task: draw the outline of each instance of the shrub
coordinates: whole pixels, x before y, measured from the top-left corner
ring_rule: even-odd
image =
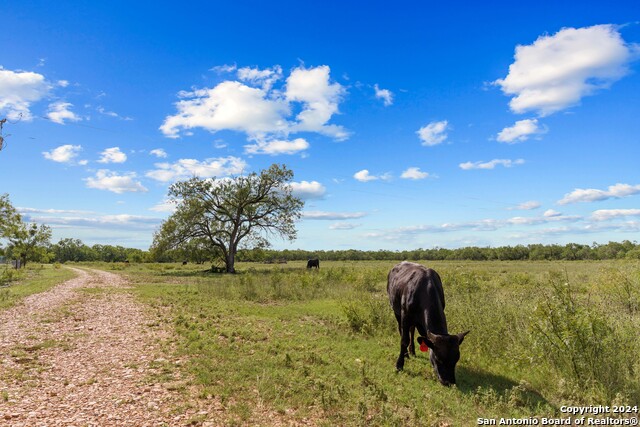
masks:
[[[392,310],[386,295],[365,293],[357,293],[343,303],[341,307],[346,316],[348,325],[353,332],[360,333],[371,336],[376,334],[383,333],[387,334],[394,330],[394,325],[396,322],[392,314]]]
[[[569,282],[559,281],[557,277],[551,281],[551,291],[546,300],[536,307],[532,323],[534,343],[539,352],[539,357],[547,360],[561,377],[584,391],[581,396],[586,396],[587,389],[592,398],[599,398],[605,401],[620,393],[635,395],[639,392],[637,383],[633,379],[638,374],[634,372],[637,359],[636,344],[636,333],[629,327],[616,327],[614,319],[595,309],[593,305],[581,302],[575,289]]]

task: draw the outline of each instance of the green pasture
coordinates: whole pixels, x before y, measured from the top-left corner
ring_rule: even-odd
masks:
[[[25,268],[16,270],[8,265],[0,265],[0,311],[8,308],[16,304],[24,298],[32,294],[43,292],[60,283],[71,278],[75,275],[70,269],[60,268],[60,264],[36,264],[32,263]]]
[[[140,299],[154,308],[159,322],[167,322],[178,336],[177,351],[190,361],[180,368],[188,371],[200,398],[218,398],[225,406],[229,425],[261,424],[258,408],[267,408],[299,421],[309,420],[318,425],[456,425],[476,425],[476,418],[560,416],[560,405],[640,405],[640,263],[636,262],[425,262],[440,273],[445,287],[447,317],[451,334],[471,329],[461,348],[456,387],[445,388],[436,381],[426,352],[408,360],[402,373],[396,373],[394,366],[399,350],[399,334],[386,294],[386,275],[395,262],[321,262],[320,270],[307,270],[302,262],[272,265],[245,263],[237,265],[238,275],[210,274],[203,265],[155,264],[102,264],[95,267],[119,271],[130,278]]]

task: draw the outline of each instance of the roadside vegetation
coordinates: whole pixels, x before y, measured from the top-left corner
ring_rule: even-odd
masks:
[[[73,271],[65,268],[60,268],[60,264],[30,264],[25,268],[17,270],[5,264],[0,266],[0,311],[8,308],[16,304],[24,298],[32,294],[46,291],[56,285],[74,277]]]
[[[262,407],[321,425],[475,425],[477,418],[560,416],[560,405],[640,405],[640,265],[637,261],[577,262],[493,262],[441,261],[426,263],[440,273],[445,287],[447,317],[450,331],[471,330],[461,348],[462,357],[457,370],[458,386],[446,388],[437,383],[426,352],[408,360],[403,373],[395,373],[394,365],[399,345],[398,329],[386,296],[386,275],[395,262],[376,261],[372,262],[321,262],[320,271],[307,270],[301,261],[280,265],[237,263],[238,274],[211,274],[204,266],[175,264],[95,264],[100,268],[119,270],[131,279],[140,298],[157,310],[158,320],[178,334],[177,351],[190,361],[179,369],[189,370],[200,399],[217,398],[224,404],[230,425],[260,423],[255,417]]]

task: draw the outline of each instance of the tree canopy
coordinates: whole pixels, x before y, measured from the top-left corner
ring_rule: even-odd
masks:
[[[213,259],[219,259],[224,263],[226,272],[231,273],[235,272],[234,264],[238,249],[245,248],[269,247],[269,238],[278,237],[294,240],[297,234],[295,226],[296,220],[300,218],[303,201],[292,194],[291,182],[294,173],[283,165],[274,164],[258,173],[230,178],[210,179],[193,178],[173,184],[169,190],[170,200],[177,205],[176,210],[161,226],[154,236],[152,251],[161,252],[171,249],[186,249],[189,245],[205,248]]]

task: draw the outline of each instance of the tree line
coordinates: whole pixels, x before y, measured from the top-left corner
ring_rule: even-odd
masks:
[[[479,247],[418,249],[398,251],[382,250],[373,251],[349,250],[273,250],[268,238],[277,236],[291,241],[296,238],[295,222],[300,218],[304,202],[292,194],[293,172],[284,165],[274,164],[263,171],[233,178],[203,180],[195,178],[173,184],[169,191],[169,198],[176,206],[176,211],[158,228],[149,251],[110,245],[86,245],[80,239],[65,238],[52,245],[50,226],[26,222],[11,204],[7,194],[0,195],[0,258],[18,260],[24,265],[28,262],[75,262],[92,261],[115,262],[178,262],[211,263],[213,268],[233,273],[235,261],[256,262],[284,262],[315,258],[340,261],[351,260],[503,260],[575,260],[640,259],[640,245],[631,241],[585,244],[547,245],[537,244],[495,247]]]

